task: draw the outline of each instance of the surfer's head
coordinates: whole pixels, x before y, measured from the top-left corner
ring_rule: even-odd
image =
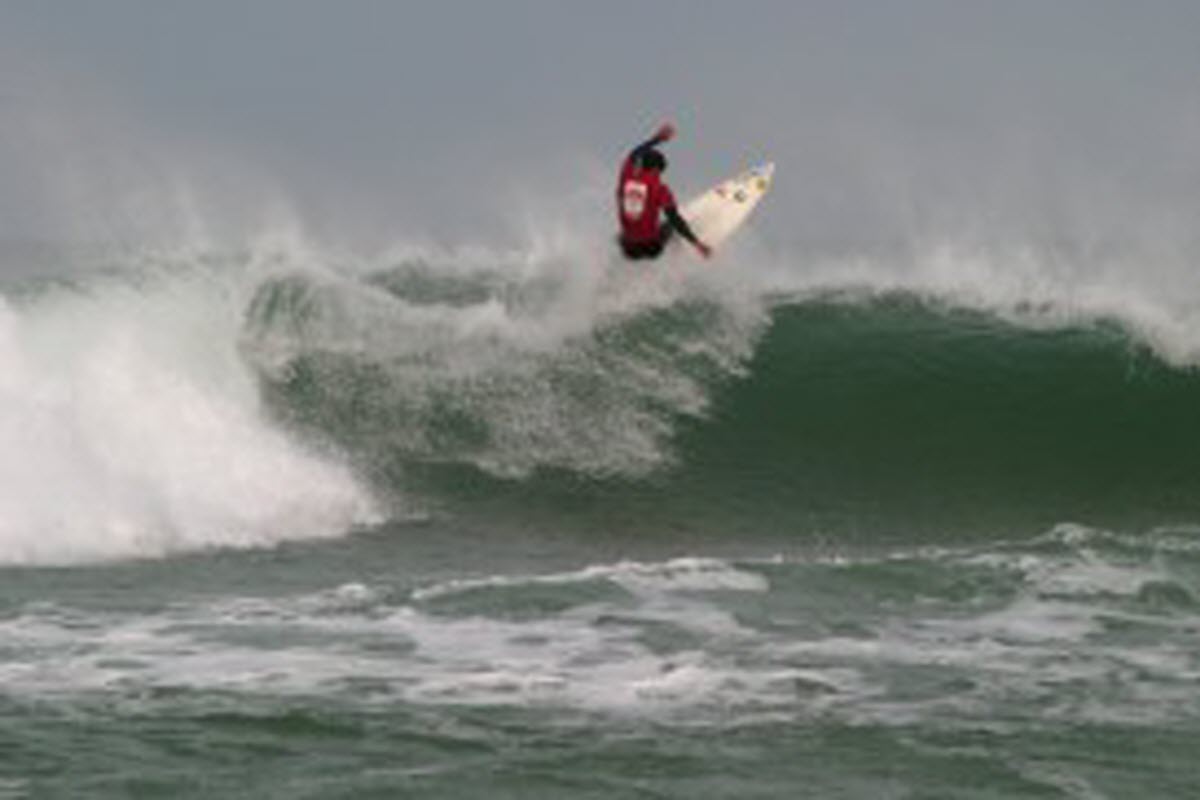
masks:
[[[667,161],[665,157],[659,150],[651,148],[642,153],[641,162],[642,169],[654,170],[660,172],[665,171],[667,167]]]

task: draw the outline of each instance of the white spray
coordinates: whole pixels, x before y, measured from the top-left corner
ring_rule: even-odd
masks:
[[[77,288],[53,287],[24,298],[0,301],[0,563],[43,564],[158,555],[217,546],[266,546],[283,540],[337,535],[374,517],[371,500],[345,466],[308,450],[273,427],[262,414],[252,377],[236,351],[240,301],[231,283],[209,272],[137,280],[107,279]]]

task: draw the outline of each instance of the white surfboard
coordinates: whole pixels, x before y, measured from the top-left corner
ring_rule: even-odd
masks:
[[[766,163],[723,182],[684,204],[680,209],[681,213],[700,240],[715,249],[740,227],[750,213],[766,194],[772,182],[774,163]]]

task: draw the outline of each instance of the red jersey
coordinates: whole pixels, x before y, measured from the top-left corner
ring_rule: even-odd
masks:
[[[668,186],[662,181],[660,171],[643,169],[635,165],[633,158],[627,158],[622,167],[617,188],[617,206],[622,240],[631,243],[653,242],[659,239],[660,211],[675,206],[675,200]]]

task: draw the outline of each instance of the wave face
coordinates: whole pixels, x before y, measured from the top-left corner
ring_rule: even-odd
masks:
[[[722,536],[831,535],[865,538],[994,534],[1018,525],[1044,529],[1067,518],[1110,524],[1166,524],[1195,519],[1200,497],[1200,376],[1177,356],[1187,348],[1162,348],[1137,317],[1024,302],[1000,307],[928,288],[828,287],[748,298],[666,282],[649,291],[646,275],[620,276],[642,288],[615,298],[596,290],[584,326],[560,326],[562,287],[552,281],[507,283],[486,272],[448,275],[443,266],[413,261],[349,284],[294,273],[262,284],[249,307],[245,342],[275,413],[294,428],[346,451],[384,492],[418,494],[460,514],[603,529],[616,525],[651,532],[679,526]]]
[[[877,544],[996,536],[1076,520],[1111,529],[1192,524],[1200,511],[1200,383],[1187,315],[1147,302],[1075,304],[982,281],[971,287],[824,270],[797,289],[771,289],[734,263],[699,271],[682,264],[618,266],[567,252],[388,256],[372,264],[268,249],[235,255],[140,256],[63,279],[8,287],[0,309],[0,563],[54,563],[152,557],[215,547],[262,547],[430,515],[477,522],[501,540],[506,530],[612,532],[644,537],[698,536],[707,546],[722,542]]]
[[[726,389],[709,425],[694,428],[684,443],[698,485],[747,497],[747,508],[801,510],[859,525],[870,519],[891,530],[989,528],[992,534],[1015,523],[1045,526],[1063,519],[1100,519],[1110,523],[1157,522],[1178,517],[1195,519],[1200,486],[1200,435],[1195,412],[1200,393],[1200,374],[1166,363],[1116,319],[1095,319],[1052,328],[1030,327],[988,312],[951,307],[908,292],[863,298],[816,297],[775,307],[771,332],[759,346],[748,379]]]

